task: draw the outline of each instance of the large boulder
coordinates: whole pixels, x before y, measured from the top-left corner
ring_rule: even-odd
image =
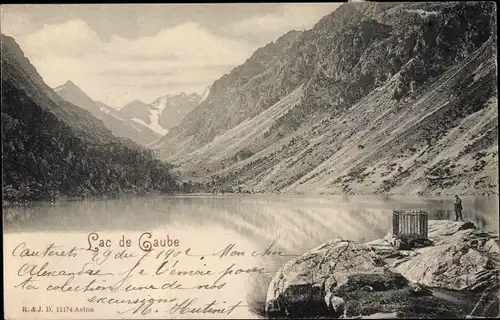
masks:
[[[457,290],[483,291],[492,288],[497,288],[499,281],[499,270],[498,237],[476,228],[472,222],[459,222],[447,220],[430,220],[428,226],[428,237],[433,242],[433,246],[414,249],[410,251],[400,250],[396,253],[391,247],[394,243],[389,235],[383,239],[366,243],[382,256],[388,263],[409,280],[426,286]],[[391,255],[382,255],[386,252],[391,252]]]
[[[430,291],[411,283],[401,275],[390,268],[369,246],[351,241],[336,239],[328,242],[288,262],[281,268],[273,279],[268,290],[266,302],[266,312],[269,317],[316,317],[320,316],[332,318],[373,315],[379,313],[386,314],[393,313],[414,315],[420,304],[426,307],[420,309],[436,316],[443,316],[452,317],[456,315],[446,302],[436,302]]]
[[[273,279],[268,290],[266,302],[266,313],[271,314],[284,314],[293,316],[319,314],[324,314],[330,311],[339,315],[343,314],[344,308],[342,299],[337,299],[334,293],[335,289],[346,283],[352,274],[382,274],[386,272],[383,261],[367,246],[358,244],[352,241],[336,239],[328,242],[307,252],[303,255],[289,261],[281,268]]]
[[[266,299],[266,312],[268,317],[316,317],[339,318],[376,317],[418,318],[484,316],[498,313],[498,274],[499,270],[498,237],[479,230],[471,222],[438,221],[433,220],[429,222],[429,236],[432,246],[403,250],[395,248],[396,242],[391,233],[381,239],[362,244],[347,240],[336,239],[310,250],[303,255],[287,262],[278,272],[272,280],[269,286]]]

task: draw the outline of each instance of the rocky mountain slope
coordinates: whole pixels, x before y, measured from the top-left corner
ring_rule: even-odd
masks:
[[[199,104],[201,100],[201,96],[196,93],[188,94],[182,92],[159,97],[149,104],[138,100],[134,100],[123,107],[119,110],[119,114],[125,119],[131,122],[139,124],[151,130],[158,136],[156,140],[166,134],[170,128],[180,123],[185,116]]]
[[[303,38],[303,34],[299,32],[290,32],[276,41],[258,50],[242,65],[236,68],[230,73],[215,81],[211,86],[209,95],[198,107],[187,115],[179,126],[172,129],[161,141],[158,145],[165,157],[177,153],[182,149],[181,155],[185,155],[211,141],[217,135],[234,127],[244,120],[255,116],[293,91],[303,83],[295,75],[289,76],[292,71],[282,66],[289,60],[286,55],[287,51],[293,49],[293,45]]]
[[[133,119],[138,122],[150,123],[149,109],[153,108],[153,106],[149,104],[143,102],[139,100],[134,100],[120,108],[119,111],[120,114],[123,118],[131,120]]]
[[[76,85],[72,81],[68,81],[64,84],[53,89],[54,91],[67,101],[88,111],[95,117],[103,121],[104,125],[117,137],[126,137],[142,145],[146,145],[160,137],[160,135],[148,127],[140,123],[130,121],[122,117],[117,110],[101,102],[93,100]]]
[[[198,106],[201,101],[202,97],[196,93],[188,94],[182,92],[180,93],[172,94],[160,97],[150,104],[154,106],[159,110],[159,117],[158,122],[160,126],[169,131],[173,127],[180,124],[183,118],[191,111]]]
[[[57,93],[64,99],[90,112],[95,116],[100,115],[101,112],[106,114],[111,112],[111,107],[104,105],[99,105],[86,94],[75,84],[70,80],[61,85],[53,89]],[[102,107],[105,110],[101,110]]]
[[[200,103],[206,100],[210,92],[211,85],[210,87],[210,85],[206,87],[205,88],[200,97],[200,102],[198,103]]]
[[[167,192],[177,190],[177,183],[169,171],[170,166],[153,158],[151,151],[145,149],[128,139],[121,139],[114,136],[109,129],[89,112],[65,100],[45,84],[13,38],[1,34],[1,66],[2,168],[2,187],[3,201],[47,200],[59,198],[112,195],[124,193],[138,193],[160,191]]]
[[[496,16],[494,3],[455,3],[347,3],[319,21],[312,30],[301,32],[290,32],[276,41],[256,51],[250,59],[214,83],[207,99],[184,119],[181,125],[172,129],[156,146],[162,156],[179,166],[179,172],[187,179],[196,179],[212,190],[270,192],[388,194],[497,193],[498,122],[496,76]]]

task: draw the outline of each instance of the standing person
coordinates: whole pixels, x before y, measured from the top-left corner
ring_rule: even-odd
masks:
[[[464,221],[462,214],[462,202],[458,195],[455,195],[454,210],[455,210],[456,220],[457,222],[460,218],[461,221]]]

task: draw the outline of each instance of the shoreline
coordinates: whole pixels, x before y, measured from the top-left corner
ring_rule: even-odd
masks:
[[[453,197],[456,193],[444,194],[431,194],[427,195],[403,194],[355,194],[333,193],[311,193],[307,194],[303,193],[287,192],[274,193],[270,192],[237,193],[221,193],[199,192],[194,193],[176,192],[169,192],[154,191],[150,192],[124,192],[119,194],[105,195],[77,196],[60,196],[49,199],[29,200],[8,200],[2,199],[2,207],[31,205],[38,203],[65,202],[82,201],[89,200],[98,201],[131,197],[170,196],[194,197],[207,196],[222,197],[245,196],[286,196],[309,197],[326,197],[330,196],[359,197],[385,197],[395,199],[402,197],[412,199],[441,200],[446,197]],[[481,194],[467,193],[463,193],[458,195],[464,198],[475,197],[479,197],[492,198],[499,197],[498,193]]]
[[[322,244],[287,262],[280,268],[269,285],[264,308],[258,308],[259,315],[268,318],[298,318],[314,316],[316,318],[353,318],[392,314],[398,317],[458,317],[495,316],[499,314],[499,271],[500,267],[499,244],[499,236],[478,228],[471,222],[457,222],[449,220],[429,220],[429,239],[434,243],[430,246],[406,250],[394,247],[394,238],[390,232],[384,238],[362,243],[349,240],[335,239]]]

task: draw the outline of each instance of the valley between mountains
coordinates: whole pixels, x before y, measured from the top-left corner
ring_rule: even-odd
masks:
[[[10,199],[43,199],[64,195],[84,194],[91,195],[165,191],[172,192],[215,192],[327,194],[439,195],[458,194],[498,194],[498,134],[496,5],[489,2],[413,3],[347,3],[325,16],[310,30],[289,32],[258,50],[242,64],[212,83],[203,93],[167,93],[150,102],[135,100],[124,106],[109,106],[88,96],[71,80],[53,89],[46,85],[12,38],[2,35],[2,111],[4,162],[4,190]]]
[[[498,194],[498,121],[496,73],[496,19],[494,6],[486,3],[429,3],[407,4],[373,3],[353,4],[349,2],[323,18],[312,30],[288,33],[276,41],[258,50],[246,62],[212,84],[208,98],[154,146],[164,159],[175,165],[183,178],[199,182],[209,191],[348,194],[416,194],[420,195],[459,194]]]
[[[93,100],[76,85],[70,79],[64,84],[53,89],[54,91],[67,101],[88,111],[95,117],[103,121],[104,125],[111,130],[115,136],[129,138],[139,144],[145,146],[154,142],[163,136],[174,126],[179,124],[185,115],[199,105],[201,101],[205,99],[208,92],[208,86],[202,96],[196,93],[188,94],[183,92],[171,94],[159,97],[150,103],[146,103],[139,100],[132,101],[119,109],[109,106],[101,102]]]

